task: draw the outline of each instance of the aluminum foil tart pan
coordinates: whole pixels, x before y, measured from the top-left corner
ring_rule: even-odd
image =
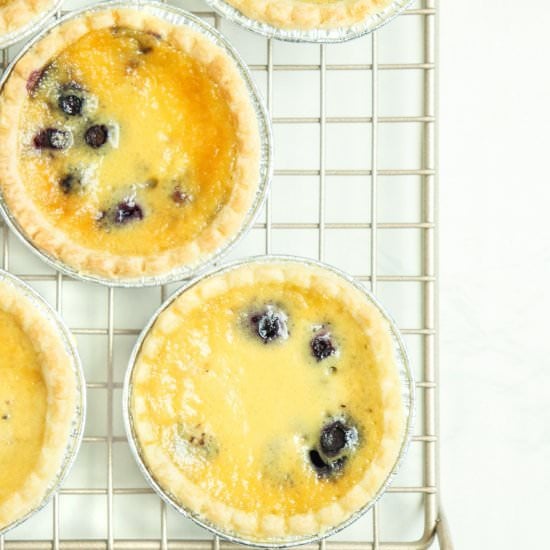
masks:
[[[0,282],[10,284],[19,292],[29,299],[47,323],[55,328],[60,339],[63,343],[67,353],[72,360],[72,368],[74,373],[76,394],[75,405],[71,427],[64,454],[61,464],[55,477],[51,481],[42,500],[38,506],[13,522],[0,529],[0,536],[21,524],[46,506],[67,476],[77,456],[82,440],[84,432],[86,412],[86,384],[79,355],[71,333],[55,310],[31,287],[16,277],[4,270],[0,270]]]
[[[314,260],[291,256],[274,255],[253,257],[228,264],[188,282],[167,299],[154,314],[139,336],[131,355],[124,383],[122,404],[125,427],[130,447],[140,469],[149,484],[164,501],[177,511],[209,531],[234,543],[247,545],[258,548],[283,548],[315,543],[344,529],[366,513],[384,493],[396,475],[408,450],[413,428],[415,405],[415,385],[404,343],[396,324],[373,295],[347,274],[331,266]],[[399,379],[401,399],[403,405],[404,429],[400,442],[398,455],[388,476],[384,479],[374,497],[341,523],[315,536],[300,536],[259,542],[235,533],[222,530],[204,517],[181,505],[169,491],[158,483],[146,464],[136,432],[132,411],[132,401],[136,364],[145,340],[159,317],[177,298],[198,284],[246,265],[273,264],[296,264],[300,266],[318,268],[342,279],[360,291],[388,323],[390,329],[394,360]]]
[[[243,238],[252,226],[266,198],[273,173],[273,153],[271,121],[266,108],[247,65],[226,38],[210,25],[192,14],[180,8],[158,2],[124,2],[116,1],[97,4],[93,7],[75,11],[54,22],[32,39],[12,61],[0,79],[0,90],[2,89],[18,61],[51,30],[68,21],[90,13],[119,8],[127,8],[142,11],[155,16],[175,25],[188,27],[200,33],[222,49],[235,63],[249,93],[249,98],[255,112],[258,125],[260,141],[260,159],[258,183],[252,203],[238,232],[226,241],[222,246],[212,253],[203,257],[197,262],[179,267],[161,275],[130,278],[110,278],[81,272],[40,248],[36,247],[20,226],[16,218],[11,213],[0,192],[0,211],[9,227],[27,247],[49,265],[66,275],[79,280],[98,283],[114,287],[135,287],[154,286],[171,283],[195,276],[207,269],[209,265],[219,262],[221,258],[231,250],[233,246]]]
[[[395,0],[383,10],[369,16],[363,21],[348,27],[342,27],[306,30],[282,28],[248,17],[225,0],[206,0],[210,6],[227,19],[252,31],[267,37],[290,42],[317,43],[338,43],[351,40],[373,32],[392,20],[411,4],[413,0]]]

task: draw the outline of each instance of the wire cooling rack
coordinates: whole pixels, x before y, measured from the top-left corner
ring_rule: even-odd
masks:
[[[229,38],[248,62],[273,116],[275,144],[275,174],[270,197],[254,228],[230,256],[234,258],[263,253],[297,254],[323,260],[349,272],[375,292],[402,329],[417,382],[418,404],[416,426],[409,452],[391,488],[369,513],[339,534],[320,544],[320,550],[418,549],[429,547],[437,536],[441,549],[451,550],[452,545],[440,505],[438,479],[437,292],[436,28],[437,0],[418,0],[400,17],[376,33],[343,45],[301,45],[271,41],[235,27],[193,0],[175,2],[207,19]],[[88,414],[84,443],[69,478],[50,504],[0,541],[0,550],[114,550],[219,550],[230,546],[170,510],[147,486],[130,455],[121,420],[122,379],[131,348],[142,326],[164,298],[179,285],[141,289],[112,289],[73,280],[56,273],[35,257],[4,228],[1,232],[2,266],[30,283],[61,312],[77,340],[87,380]],[[4,68],[17,51],[16,47],[1,51]],[[89,2],[68,3],[63,9],[73,9]]]

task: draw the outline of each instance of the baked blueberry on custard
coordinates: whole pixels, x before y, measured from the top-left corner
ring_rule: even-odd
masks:
[[[69,438],[76,405],[76,388],[73,361],[53,326],[38,309],[33,301],[7,279],[0,278],[0,531],[29,513],[41,503],[53,483],[62,464]]]
[[[245,82],[230,55],[205,36],[189,28],[174,25],[147,13],[129,9],[106,9],[73,18],[59,25],[28,51],[17,64],[4,87],[0,101],[0,188],[11,213],[24,233],[39,249],[79,272],[111,279],[164,275],[179,267],[196,265],[209,257],[235,236],[247,218],[259,181],[259,134],[256,116]]]
[[[207,276],[178,295],[159,314],[140,347],[130,380],[129,411],[133,434],[140,457],[158,485],[179,504],[216,529],[248,541],[271,542],[289,541],[323,534],[346,520],[373,499],[395,466],[405,434],[404,413],[390,327],[378,308],[356,287],[331,271],[293,261],[255,261]]]

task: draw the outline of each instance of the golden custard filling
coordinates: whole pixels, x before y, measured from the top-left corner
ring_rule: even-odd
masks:
[[[298,269],[296,277],[258,275],[253,283],[245,268],[201,282],[184,293],[161,314],[143,343],[132,378],[131,409],[140,451],[153,476],[168,493],[215,523],[230,521],[219,509],[233,509],[250,520],[260,538],[270,530],[262,524],[262,518],[291,518],[320,513],[339,502],[353,503],[349,496],[364,482],[369,469],[387,476],[389,466],[379,467],[381,448],[387,446],[394,460],[397,446],[387,442],[390,431],[398,441],[402,434],[402,410],[387,326],[373,312],[371,317],[383,327],[369,337],[355,310],[338,293],[331,295],[330,286],[306,284]],[[320,519],[311,526],[294,529],[311,535],[326,528]],[[283,536],[286,532],[280,525],[271,536]],[[231,529],[249,531],[239,521]]]
[[[239,237],[267,188],[267,172],[260,167],[269,161],[265,146],[269,138],[266,120],[246,71],[207,29],[194,30],[189,23],[173,24],[138,7],[116,9],[108,7],[73,17],[52,28],[20,58],[11,71],[0,95],[0,190],[11,217],[25,238],[39,251],[74,272],[106,280],[145,280],[159,275],[167,279],[194,271]]]
[[[79,437],[82,426],[73,426],[77,402],[77,389],[73,355],[68,349],[68,342],[62,337],[56,324],[38,298],[15,279],[0,271],[0,532],[11,527],[39,506],[52,491],[62,471],[70,440]]]
[[[29,84],[31,92],[21,118],[21,136],[19,146],[19,171],[30,196],[51,223],[86,247],[122,255],[149,255],[177,247],[195,240],[227,201],[231,192],[237,140],[235,120],[223,91],[211,78],[203,65],[165,40],[145,31],[114,27],[91,31],[64,48]]]
[[[29,474],[33,470],[42,451],[47,407],[47,392],[38,358],[31,341],[12,314],[0,310],[0,493],[0,506],[18,490],[22,487]]]

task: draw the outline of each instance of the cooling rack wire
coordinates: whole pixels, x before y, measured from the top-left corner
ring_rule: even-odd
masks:
[[[276,154],[274,183],[263,213],[232,257],[264,253],[295,253],[326,261],[351,273],[377,294],[398,322],[410,352],[417,389],[416,427],[407,458],[389,491],[364,518],[334,537],[319,544],[319,550],[409,550],[429,547],[436,540],[442,550],[452,550],[452,544],[439,499],[437,336],[437,149],[436,144],[437,0],[419,0],[384,29],[346,45],[303,45],[278,43],[237,28],[193,0],[173,2],[205,18],[228,36],[249,64],[273,117]],[[32,255],[2,226],[2,266],[31,284],[63,314],[79,345],[87,378],[88,420],[81,452],[64,487],[41,512],[0,540],[0,550],[224,550],[231,545],[214,537],[172,512],[144,483],[129,454],[119,414],[123,372],[131,347],[146,319],[178,284],[155,289],[108,289],[70,279],[49,269]],[[4,69],[19,48],[1,50]],[[82,6],[68,2],[65,12]]]

